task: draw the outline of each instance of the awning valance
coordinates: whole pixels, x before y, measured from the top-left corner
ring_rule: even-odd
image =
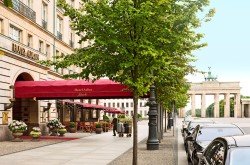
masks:
[[[67,99],[72,98],[79,99],[77,98],[88,99],[98,99],[121,98],[132,98],[133,94],[125,85],[106,79],[101,79],[94,82],[90,81],[78,80],[67,80],[45,81],[19,81],[15,83],[15,91],[14,89],[15,98],[26,98],[47,99]]]

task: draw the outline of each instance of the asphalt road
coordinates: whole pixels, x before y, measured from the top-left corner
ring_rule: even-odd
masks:
[[[246,134],[250,134],[250,118],[205,118],[203,119],[209,120],[213,120],[220,123],[233,123],[239,126]],[[183,137],[182,136],[180,131],[182,124],[182,122],[183,118],[178,118],[177,120],[178,136],[177,134],[178,144],[178,165],[188,165],[188,163],[185,150],[184,149]]]

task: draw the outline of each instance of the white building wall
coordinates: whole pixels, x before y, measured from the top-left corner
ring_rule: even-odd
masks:
[[[133,99],[101,99],[100,102],[103,105],[107,107],[112,107],[120,109],[125,111],[128,116],[132,117],[132,116],[134,112],[133,103]],[[148,114],[149,107],[147,106],[145,106],[148,101],[148,99],[140,99],[138,102],[138,114],[141,114],[143,118],[148,118],[147,114]],[[109,114],[107,115],[111,116],[111,114]]]

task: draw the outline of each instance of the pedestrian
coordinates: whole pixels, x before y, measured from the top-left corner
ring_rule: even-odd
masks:
[[[113,127],[113,136],[116,136],[117,128],[118,120],[115,116],[114,114],[112,115],[113,119],[112,121]]]

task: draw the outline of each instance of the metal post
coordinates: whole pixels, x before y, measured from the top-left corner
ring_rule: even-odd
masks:
[[[149,129],[149,133],[147,143],[147,150],[158,150],[159,148],[159,142],[157,132],[157,106],[155,96],[155,87],[153,84],[150,88],[149,109],[148,115],[149,117],[149,124],[148,122]]]

